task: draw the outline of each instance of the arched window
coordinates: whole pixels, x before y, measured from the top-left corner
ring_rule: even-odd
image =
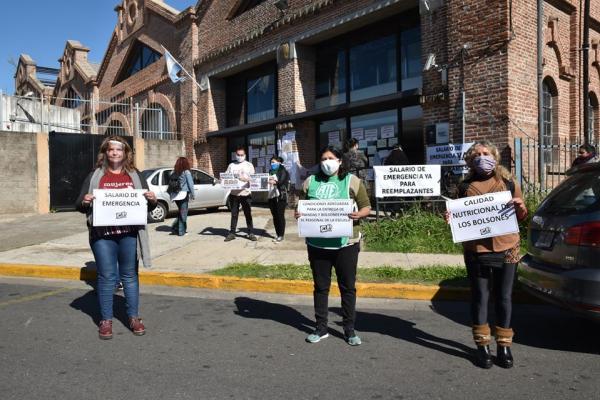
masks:
[[[598,114],[598,109],[599,105],[597,96],[591,91],[588,98],[588,133],[590,140],[590,144],[594,145],[598,143],[598,128],[597,124]]]
[[[542,129],[544,152],[544,161],[547,165],[553,162],[553,153],[551,149],[556,140],[558,135],[557,130],[558,126],[557,122],[558,118],[558,103],[557,99],[558,93],[555,83],[551,78],[545,78],[542,85],[543,93],[542,105],[543,119],[543,131]]]
[[[119,75],[119,77],[115,83],[118,83],[126,79],[152,64],[161,58],[161,54],[140,42],[136,42],[129,54],[124,67]]]
[[[108,126],[105,131],[105,135],[109,136],[116,135],[121,136],[125,136],[128,134],[127,133],[123,126],[121,122],[117,120],[113,120]]]
[[[81,98],[75,90],[71,87],[70,86],[64,98],[63,106],[72,109],[77,108],[80,106],[82,102]]]
[[[154,103],[142,113],[140,124],[141,136],[146,139],[171,139],[171,130],[168,113],[161,105]]]

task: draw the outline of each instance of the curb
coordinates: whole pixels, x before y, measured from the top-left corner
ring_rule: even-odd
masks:
[[[185,287],[234,291],[259,292],[309,295],[313,293],[313,281],[230,277],[205,274],[184,274],[172,272],[157,272],[141,271],[139,275],[141,284],[176,287]],[[358,297],[437,301],[441,300],[464,301],[470,300],[470,289],[462,287],[442,287],[435,285],[423,285],[392,283],[356,283]],[[96,270],[87,268],[25,264],[8,264],[0,263],[0,276],[9,276],[77,280],[87,281],[96,279]],[[537,302],[531,297],[518,290],[513,297],[516,302]],[[332,283],[331,294],[339,295],[337,284]]]

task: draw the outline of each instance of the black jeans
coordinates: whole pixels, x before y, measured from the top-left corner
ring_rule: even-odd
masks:
[[[490,294],[490,286],[493,286],[494,301],[496,318],[496,326],[507,328],[511,328],[512,304],[512,294],[517,264],[504,262],[505,252],[489,253],[483,253],[465,252],[464,257],[471,288],[471,315],[473,324],[480,325],[488,323],[488,305]]]
[[[357,264],[360,246],[357,242],[356,244],[337,249],[323,249],[308,245],[308,255],[314,282],[314,289],[313,293],[317,331],[321,333],[327,332],[328,316],[328,297],[331,284],[331,270],[333,265],[337,276],[337,280],[341,295],[343,325],[344,333],[348,336],[353,335],[355,320],[356,290],[355,284],[356,282]]]
[[[283,237],[285,233],[285,228],[286,224],[285,217],[285,211],[287,204],[286,200],[281,200],[277,198],[273,198],[268,200],[270,210],[273,217],[273,221],[277,238],[278,237]]]
[[[253,232],[253,222],[251,212],[251,196],[242,196],[230,195],[231,217],[230,233],[235,233],[237,227],[239,212],[239,205],[241,205],[245,217],[248,230],[251,235]]]

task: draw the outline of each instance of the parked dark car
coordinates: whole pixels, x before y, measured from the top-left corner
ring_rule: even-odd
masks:
[[[541,204],[533,217],[529,227],[528,242],[528,254],[523,258],[519,275],[519,280],[527,291],[543,299],[575,311],[589,317],[600,320],[600,163],[582,165],[567,171],[568,178],[552,191]]]

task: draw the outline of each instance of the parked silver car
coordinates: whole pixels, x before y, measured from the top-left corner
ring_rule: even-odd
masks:
[[[192,176],[194,181],[195,200],[189,202],[189,210],[201,209],[216,210],[220,207],[229,205],[228,199],[230,190],[222,187],[218,179],[199,169],[191,169]],[[147,181],[150,190],[156,193],[158,201],[158,205],[149,215],[149,222],[158,222],[163,221],[168,214],[177,211],[177,207],[175,202],[171,201],[169,195],[166,191],[169,178],[174,168],[156,168],[142,171],[142,175]]]
[[[600,163],[582,165],[566,172],[570,176],[551,192],[540,205],[529,226],[528,245],[528,254],[523,258],[519,275],[519,280],[528,291],[537,296],[595,319],[600,319]]]

